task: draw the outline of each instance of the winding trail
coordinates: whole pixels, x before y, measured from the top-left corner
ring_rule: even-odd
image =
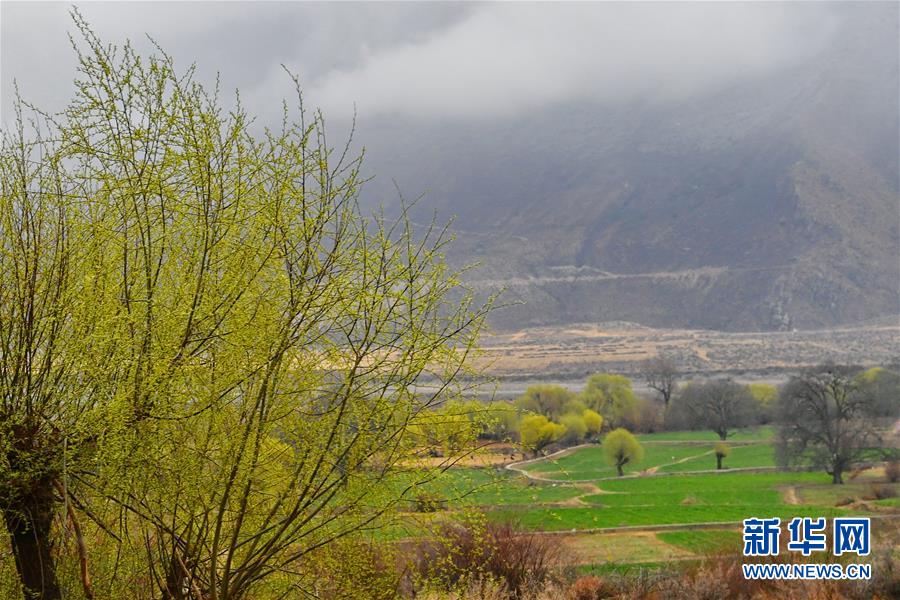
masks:
[[[526,460],[513,462],[504,465],[504,469],[518,473],[533,481],[556,484],[576,484],[644,477],[663,476],[714,474],[749,472],[774,472],[784,470],[779,467],[746,467],[722,469],[709,469],[684,472],[659,472],[659,469],[686,462],[701,457],[713,454],[713,449],[668,463],[651,467],[645,470],[621,476],[611,476],[586,479],[554,479],[529,472],[525,467],[570,454],[582,448],[599,446],[595,444],[580,444],[544,456]],[[658,441],[660,442],[645,442],[645,444],[670,444],[683,442]],[[760,442],[749,442],[741,445],[752,445]],[[794,469],[798,470],[810,470],[808,469]]]

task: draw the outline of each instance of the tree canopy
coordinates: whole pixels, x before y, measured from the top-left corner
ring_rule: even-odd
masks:
[[[606,459],[609,464],[616,467],[618,476],[623,476],[626,465],[640,462],[644,456],[644,449],[633,435],[627,430],[623,428],[618,428],[606,435],[603,441],[602,446],[603,452]]]
[[[588,378],[584,389],[581,395],[582,400],[588,407],[602,415],[603,419],[612,427],[618,427],[625,423],[637,420],[638,402],[633,390],[631,381],[626,376],[611,374],[595,374]]]
[[[150,57],[102,43],[76,13],[78,74],[72,100],[61,114],[49,115],[18,101],[16,129],[3,134],[0,166],[0,503],[23,591],[49,600],[63,596],[52,549],[61,534],[53,517],[62,508],[72,523],[91,521],[112,545],[117,562],[149,575],[141,592],[81,574],[85,593],[102,584],[109,597],[243,598],[262,586],[286,585],[278,574],[299,573],[292,586],[303,585],[302,561],[326,543],[377,525],[384,514],[434,474],[398,468],[417,450],[417,433],[458,391],[489,305],[476,305],[442,258],[449,237],[444,227],[414,229],[404,213],[397,219],[364,215],[359,208],[361,154],[328,144],[323,116],[305,110],[300,93],[274,129],[258,129],[238,99],[226,110],[217,90],[203,87],[161,50]],[[451,452],[474,423],[451,412]]]
[[[806,464],[824,469],[832,478],[833,483],[842,485],[844,472],[874,448],[882,446],[883,437],[900,413],[900,404],[896,400],[899,388],[894,388],[893,401],[884,402],[878,388],[873,386],[867,375],[854,368],[827,364],[808,370],[801,375],[792,377],[782,389],[777,402],[776,413],[777,429],[776,459],[783,465]]]

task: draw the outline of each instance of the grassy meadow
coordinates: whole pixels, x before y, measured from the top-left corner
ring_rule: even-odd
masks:
[[[843,486],[833,486],[828,475],[819,471],[779,471],[775,466],[772,428],[764,427],[740,432],[728,440],[732,453],[724,460],[724,469],[718,472],[712,448],[717,438],[708,432],[668,432],[638,436],[646,452],[643,461],[626,469],[626,477],[615,477],[615,470],[605,463],[600,446],[587,444],[553,456],[511,465],[507,468],[453,468],[423,489],[426,493],[445,499],[445,511],[477,510],[496,522],[513,522],[525,529],[559,536],[567,550],[568,561],[581,572],[626,572],[637,566],[650,568],[675,561],[696,560],[710,554],[735,554],[740,552],[740,521],[750,517],[779,517],[784,520],[799,516],[820,517],[869,514],[896,518],[898,506],[897,497],[874,498],[875,487],[890,487],[896,497],[897,484],[883,484],[876,469],[859,472]],[[422,523],[441,518],[439,512],[428,515]]]

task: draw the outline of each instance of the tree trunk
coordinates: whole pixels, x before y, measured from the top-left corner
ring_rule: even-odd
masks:
[[[617,466],[617,470],[618,476],[622,476],[624,475],[623,466],[621,463],[617,463],[616,468]]]
[[[717,463],[717,470],[721,470],[722,468],[722,464],[723,456],[719,455],[716,455]]]
[[[843,484],[842,471],[843,470],[835,468],[832,473],[832,484]]]
[[[3,514],[6,527],[10,537],[15,562],[26,600],[57,600],[62,598],[52,553],[51,531],[53,518],[54,501],[52,495],[52,487],[48,484],[44,489],[38,490],[34,493],[9,506],[4,507]]]

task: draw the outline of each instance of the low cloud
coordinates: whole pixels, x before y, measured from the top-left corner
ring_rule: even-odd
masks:
[[[526,111],[569,100],[621,101],[639,98],[650,101],[676,99],[707,91],[737,79],[755,76],[805,60],[821,50],[838,27],[838,17],[824,5],[701,3],[603,3],[595,4],[485,4],[467,18],[423,40],[395,45],[371,52],[355,67],[334,70],[315,81],[308,95],[331,114],[347,110],[353,100],[363,115],[396,114],[418,117],[493,117]]]
[[[211,82],[214,73],[221,70],[224,89],[239,87],[251,111],[278,111],[278,98],[291,95],[290,82],[281,69],[281,63],[300,75],[309,101],[332,116],[347,117],[355,104],[364,120],[381,115],[423,118],[492,118],[515,115],[569,101],[665,101],[707,92],[737,79],[759,75],[803,61],[822,50],[840,23],[839,11],[824,3],[626,3],[522,4],[418,3],[414,4],[298,3],[123,3],[84,3],[80,9],[104,40],[120,44],[129,37],[142,49],[149,49],[143,34],[148,32],[184,66],[196,60],[202,78]],[[4,118],[11,104],[12,78],[17,78],[26,97],[50,109],[60,108],[71,94],[75,63],[65,33],[73,29],[65,3],[2,3],[2,81]]]

